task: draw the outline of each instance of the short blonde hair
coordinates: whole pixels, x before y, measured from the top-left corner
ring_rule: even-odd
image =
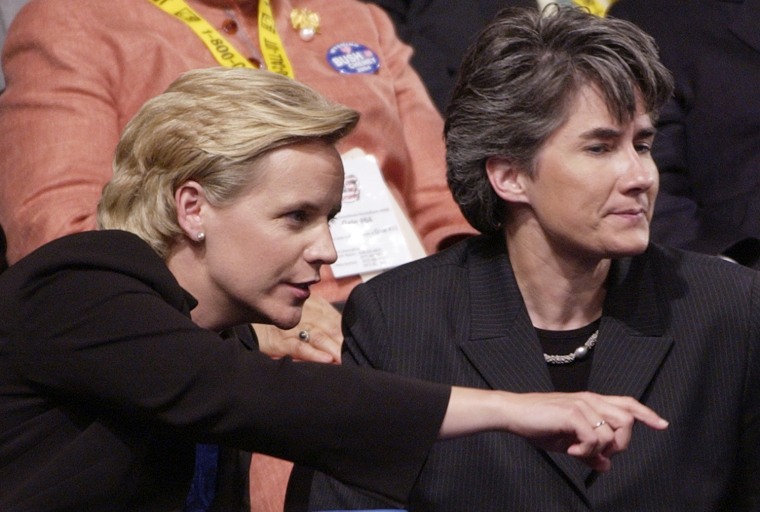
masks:
[[[355,111],[330,101],[310,88],[291,79],[266,71],[217,67],[190,71],[182,75],[162,94],[148,101],[127,125],[117,147],[113,167],[113,177],[104,189],[98,209],[98,224],[100,229],[119,229],[132,232],[144,239],[163,258],[167,257],[173,244],[182,233],[177,221],[174,193],[179,186],[190,180],[198,182],[203,188],[209,201],[216,206],[227,205],[244,193],[257,177],[255,161],[271,150],[295,143],[315,140],[333,144],[352,130],[360,117]]]

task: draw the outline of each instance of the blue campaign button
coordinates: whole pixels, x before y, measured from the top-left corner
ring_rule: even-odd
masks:
[[[343,42],[335,45],[330,48],[327,53],[326,58],[329,64],[338,72],[344,74],[369,74],[376,73],[380,66],[380,61],[376,53],[362,44],[350,42]]]

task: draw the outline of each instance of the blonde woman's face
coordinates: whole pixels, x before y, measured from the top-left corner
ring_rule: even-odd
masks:
[[[300,319],[303,304],[310,295],[310,286],[319,281],[320,266],[334,262],[337,257],[328,224],[340,209],[343,184],[343,167],[339,154],[332,145],[319,142],[308,142],[277,149],[266,155],[256,165],[261,173],[253,188],[229,206],[209,209],[204,217],[206,272],[209,276],[215,308],[226,308],[224,314],[236,323],[252,321],[273,324],[281,328],[292,328]]]

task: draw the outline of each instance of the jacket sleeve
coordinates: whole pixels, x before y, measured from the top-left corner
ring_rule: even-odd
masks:
[[[275,361],[198,327],[147,283],[123,273],[99,269],[65,270],[39,275],[26,286],[29,293],[16,314],[18,326],[10,342],[14,370],[35,388],[68,404],[86,404],[109,416],[163,427],[185,438],[217,443],[288,459],[322,470],[343,481],[399,501],[407,495],[436,437],[448,403],[449,387],[400,378],[367,369],[294,362],[287,358]]]

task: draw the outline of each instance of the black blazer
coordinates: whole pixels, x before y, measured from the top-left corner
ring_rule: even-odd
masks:
[[[290,459],[334,473],[337,477],[398,500],[405,499],[437,434],[448,400],[449,388],[339,366],[292,362],[288,358],[275,361],[195,325],[188,316],[196,301],[182,290],[163,262],[144,242],[130,233],[113,231],[76,234],[49,243],[0,274],[0,509],[4,512],[61,510],[143,511],[180,509],[187,494],[195,442],[210,442]]]
[[[661,172],[661,188],[652,225],[653,240],[669,245],[714,254],[725,252],[746,264],[755,265],[760,262],[760,112],[760,0],[618,0],[608,14],[632,21],[652,35],[660,47],[662,62],[673,72],[676,84],[675,96],[662,113],[652,154]]]
[[[535,0],[364,0],[378,5],[384,9],[392,19],[400,38],[415,49],[410,62],[420,76],[439,111],[443,112],[450,99],[460,65],[466,49],[475,39],[480,30],[493,19],[499,10],[506,7],[527,7],[538,8]]]
[[[720,259],[651,246],[643,255],[614,262],[587,388],[598,393],[634,396],[656,410],[672,423],[664,433],[636,425],[629,450],[614,458],[612,471],[599,475],[565,455],[543,452],[519,437],[491,432],[436,444],[410,496],[409,511],[451,512],[558,511],[704,512],[760,510],[760,280],[754,271]],[[344,363],[376,367],[395,373],[447,383],[520,392],[553,391],[543,353],[513,275],[502,240],[479,236],[438,254],[388,272],[354,289],[343,312],[346,331]],[[383,508],[381,503],[318,474],[313,483],[312,510],[361,506]]]

